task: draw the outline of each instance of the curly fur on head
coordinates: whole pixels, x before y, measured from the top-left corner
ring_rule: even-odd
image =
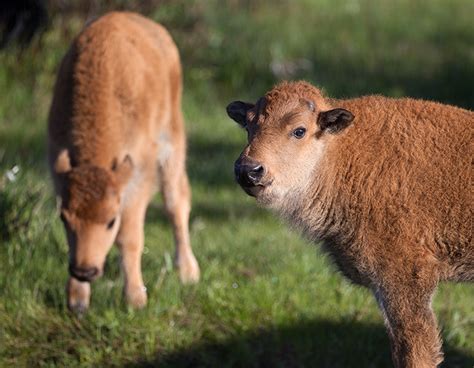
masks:
[[[95,166],[87,165],[83,165],[72,170],[67,177],[68,183],[66,196],[67,200],[65,204],[70,212],[74,212],[79,217],[86,220],[102,223],[104,223],[110,220],[110,215],[112,205],[118,203],[119,184],[114,175],[106,170]],[[110,201],[110,205],[105,205]],[[113,200],[115,196],[116,201]]]
[[[277,109],[281,108],[282,105],[291,101],[300,100],[305,100],[314,103],[319,110],[325,110],[329,109],[329,104],[326,102],[325,97],[322,91],[309,83],[305,81],[299,81],[293,82],[283,81],[277,85],[265,94],[265,114],[272,114]]]

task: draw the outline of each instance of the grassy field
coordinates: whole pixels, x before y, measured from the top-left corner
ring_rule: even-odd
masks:
[[[181,49],[186,73],[184,107],[189,137],[188,169],[194,195],[191,222],[192,244],[202,269],[202,281],[196,286],[182,287],[172,266],[173,245],[170,227],[158,198],[148,210],[143,271],[149,294],[149,305],[142,311],[129,310],[123,303],[118,251],[114,249],[108,258],[105,276],[94,284],[90,313],[79,319],[66,311],[64,287],[67,276],[67,244],[56,210],[45,162],[45,128],[55,70],[71,39],[83,23],[84,15],[53,16],[51,28],[28,51],[10,50],[0,57],[0,367],[74,367],[78,366],[177,367],[391,367],[390,353],[382,319],[372,296],[365,290],[352,285],[342,278],[318,248],[301,239],[270,213],[261,209],[237,187],[232,178],[233,163],[245,141],[244,133],[225,116],[225,106],[231,99],[256,98],[280,78],[304,78],[324,87],[329,94],[338,97],[369,93],[416,96],[474,108],[474,4],[471,0],[443,1],[298,1],[230,1],[219,7],[217,1],[185,1],[165,2],[148,14],[168,26]],[[443,284],[433,302],[442,330],[446,355],[445,367],[474,367],[474,285]]]

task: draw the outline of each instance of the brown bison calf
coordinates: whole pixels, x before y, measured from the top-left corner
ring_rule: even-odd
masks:
[[[71,276],[67,285],[69,308],[80,312],[88,307],[90,296],[90,282],[101,275],[106,255],[115,241],[119,244],[125,278],[125,293],[128,303],[135,307],[144,307],[147,298],[141,272],[141,254],[143,249],[145,212],[158,184],[161,188],[166,209],[172,221],[176,245],[176,259],[182,282],[193,282],[199,279],[199,268],[190,246],[188,223],[190,208],[190,191],[185,170],[185,134],[181,106],[181,71],[178,50],[166,30],[152,21],[132,13],[111,13],[90,24],[76,39],[64,59],[60,68],[49,118],[49,161],[56,191],[61,200],[61,218],[65,226],[70,251],[69,270]]]
[[[313,241],[321,240],[343,274],[356,283],[367,286],[372,290],[383,313],[391,342],[393,359],[396,366],[417,368],[434,367],[442,361],[441,344],[435,318],[431,306],[431,300],[439,280],[474,281],[474,248],[472,238],[472,169],[474,113],[455,107],[411,99],[391,99],[378,96],[370,96],[347,100],[326,99],[318,89],[305,82],[281,83],[254,104],[235,101],[226,108],[229,116],[248,131],[248,144],[235,164],[236,178],[245,191],[259,202],[274,209],[299,228]]]

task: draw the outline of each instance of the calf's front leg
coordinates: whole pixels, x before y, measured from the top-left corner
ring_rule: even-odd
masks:
[[[90,303],[91,287],[89,282],[82,282],[78,280],[73,277],[69,277],[68,281],[66,285],[67,301],[68,309],[77,314],[83,314],[88,308]]]
[[[435,286],[419,284],[415,282],[402,282],[396,279],[390,286],[384,285],[375,292],[376,296],[384,316],[391,344],[392,358],[396,368],[435,368],[443,361],[443,355],[441,349],[441,343],[435,317],[431,307],[431,299]]]
[[[122,258],[122,267],[125,279],[124,292],[127,302],[131,306],[135,308],[141,308],[145,306],[147,302],[147,295],[142,276],[141,267],[141,257],[144,245],[144,221],[147,203],[144,200],[132,206],[130,206],[123,211],[122,216],[121,225],[117,239]]]

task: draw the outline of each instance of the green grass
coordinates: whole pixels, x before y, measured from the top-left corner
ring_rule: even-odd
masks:
[[[172,266],[173,245],[171,229],[158,199],[151,205],[147,217],[143,274],[149,293],[149,305],[142,311],[128,310],[123,301],[118,252],[114,249],[109,256],[104,277],[94,284],[90,312],[80,320],[67,312],[64,289],[67,273],[67,248],[62,226],[55,212],[55,204],[45,162],[45,125],[56,67],[80,21],[73,17],[64,27],[57,16],[40,43],[28,50],[0,55],[0,258],[0,366],[74,367],[78,366],[177,367],[391,367],[388,341],[376,303],[368,291],[347,283],[315,245],[308,244],[267,211],[261,209],[237,187],[232,178],[232,166],[245,141],[244,133],[227,119],[224,107],[231,98],[256,98],[280,77],[270,69],[270,63],[299,64],[289,78],[306,78],[325,87],[335,97],[373,92],[430,98],[473,108],[474,46],[473,3],[469,1],[418,1],[306,1],[297,2],[232,2],[220,7],[214,2],[170,2],[151,14],[171,29],[181,49],[186,76],[184,107],[189,135],[188,169],[193,191],[191,230],[192,244],[202,269],[202,281],[196,286],[182,287]],[[444,284],[433,300],[444,338],[447,367],[474,367],[474,285]],[[4,175],[17,164],[20,170],[13,183]]]

